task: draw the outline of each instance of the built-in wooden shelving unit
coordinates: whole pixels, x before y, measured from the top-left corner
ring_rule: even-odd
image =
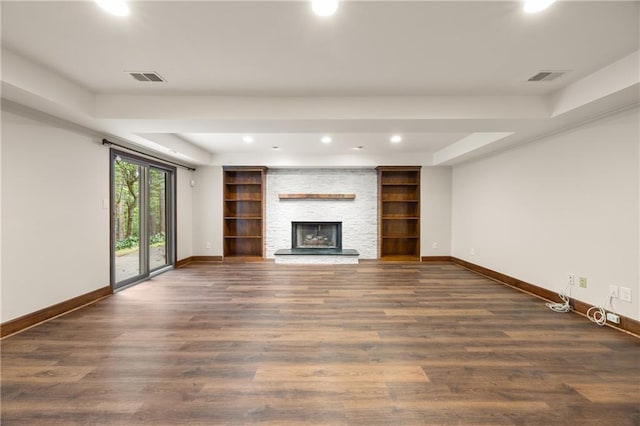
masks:
[[[378,201],[379,246],[378,255],[380,260],[397,261],[420,261],[420,166],[381,166],[376,169],[378,173]]]
[[[223,170],[224,224],[224,257],[264,257],[264,200],[266,167],[240,167],[224,166]]]

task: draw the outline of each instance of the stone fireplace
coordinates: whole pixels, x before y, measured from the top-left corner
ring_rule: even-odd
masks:
[[[342,251],[353,249],[357,251],[360,259],[377,259],[377,235],[378,230],[377,217],[377,171],[372,168],[285,168],[270,167],[266,175],[265,216],[265,252],[267,258],[276,258],[276,252],[283,250],[292,250],[292,222],[341,222],[341,241]],[[322,250],[295,249],[295,252],[303,252],[300,263],[316,262],[321,264],[322,252],[333,252],[322,263],[335,263],[348,260],[346,256],[335,256],[337,249],[327,248]],[[281,199],[279,194],[355,194],[355,199]]]
[[[292,250],[315,250],[319,249],[326,250],[333,250],[340,251],[342,248],[342,222],[312,222],[307,221],[303,222],[291,222],[291,246]]]

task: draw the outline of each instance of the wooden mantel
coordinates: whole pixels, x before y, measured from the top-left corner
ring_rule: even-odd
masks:
[[[278,194],[279,199],[295,199],[299,200],[308,199],[331,200],[354,200],[356,195],[354,194],[322,194],[316,193],[314,194],[308,193],[306,194]]]

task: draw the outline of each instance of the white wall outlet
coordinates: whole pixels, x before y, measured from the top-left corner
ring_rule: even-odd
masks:
[[[207,249],[211,249],[212,245],[211,246],[211,242],[206,242],[205,247]]]
[[[579,286],[582,288],[587,288],[587,278],[585,277],[579,277]]]
[[[473,256],[475,255],[475,248],[471,248],[470,251],[470,255]]]
[[[575,274],[569,274],[568,277],[568,284],[571,285],[575,285]]]
[[[632,293],[630,288],[624,287],[620,287],[619,290],[619,297],[621,301],[630,302],[632,302]]]
[[[618,298],[619,296],[618,286],[614,285],[609,285],[609,295],[613,298]]]
[[[438,244],[439,243],[435,242],[432,244],[432,248],[435,250],[439,249],[438,248]]]
[[[619,324],[620,322],[620,318],[617,314],[609,312],[607,312],[606,315],[607,322],[608,321],[615,324]]]
[[[109,204],[109,200],[107,199],[102,199],[102,209],[108,210],[110,208]]]

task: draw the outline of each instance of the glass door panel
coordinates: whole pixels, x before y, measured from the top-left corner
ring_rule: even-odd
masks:
[[[138,165],[127,161],[119,157],[115,157],[114,168],[114,222],[115,256],[114,260],[115,266],[115,282],[129,281],[142,275],[143,270],[140,241],[140,210],[141,200],[140,193],[142,173],[142,168]]]
[[[112,255],[112,287],[117,289],[149,277],[151,272],[159,272],[163,268],[171,266],[174,262],[175,212],[173,207],[175,196],[175,169],[165,168],[161,164],[119,151],[112,150]]]
[[[152,271],[169,265],[168,252],[168,241],[167,236],[168,232],[167,219],[169,217],[168,210],[169,205],[167,202],[168,172],[151,167],[149,171],[149,270]]]

